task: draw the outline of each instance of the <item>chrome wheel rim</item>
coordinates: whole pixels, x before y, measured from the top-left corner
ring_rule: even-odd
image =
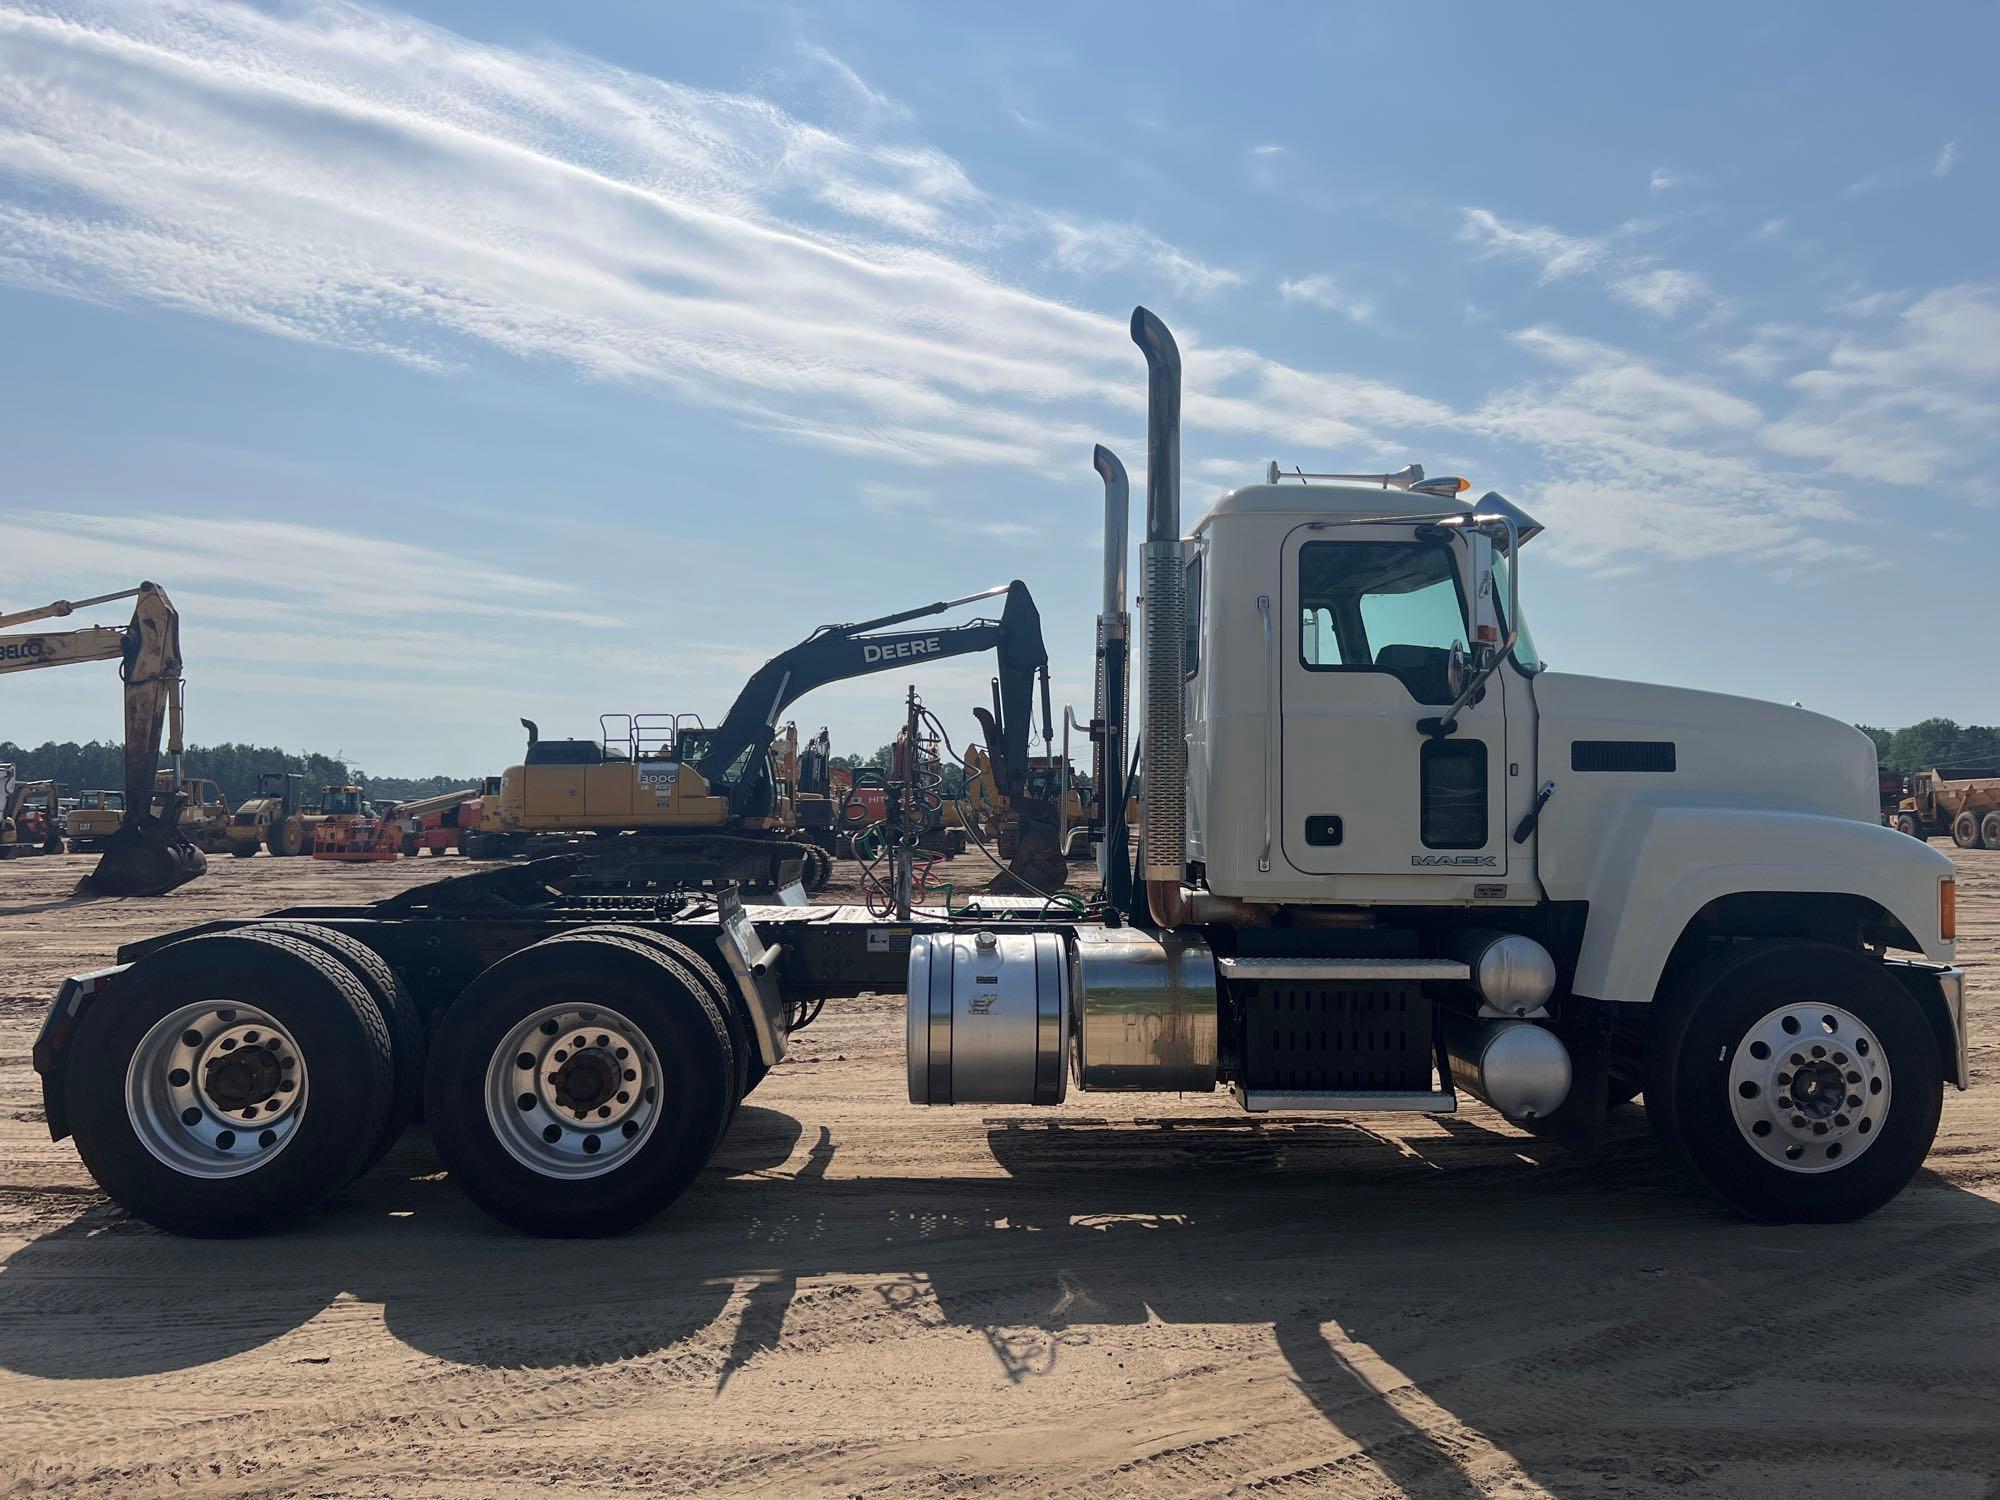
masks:
[[[157,1020],[141,1040],[128,1063],[125,1092],[128,1119],[137,1138],[152,1156],[176,1172],[205,1180],[242,1176],[269,1163],[289,1145],[301,1126],[309,1102],[306,1059],[287,1030],[266,1011],[236,1001],[208,1000],[187,1004]]]
[[[511,1029],[491,1054],[485,1080],[485,1104],[488,1122],[502,1147],[518,1162],[544,1177],[575,1180],[601,1176],[628,1161],[644,1147],[659,1119],[662,1067],[641,1029],[620,1013],[598,1006],[559,1004],[538,1010]]]
[[[1740,1133],[1762,1157],[1789,1172],[1810,1174],[1836,1170],[1858,1159],[1879,1136],[1892,1102],[1891,1068],[1876,1036],[1854,1014],[1834,1005],[1793,1004],[1771,1011],[1747,1031],[1735,1050],[1729,1069],[1729,1102]]]

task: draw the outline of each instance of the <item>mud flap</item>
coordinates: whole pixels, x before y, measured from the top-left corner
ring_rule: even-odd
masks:
[[[102,896],[137,896],[161,894],[203,875],[207,868],[206,856],[174,826],[149,813],[124,823],[107,841],[96,869],[77,884],[77,894]]]
[[[1608,1018],[1594,1011],[1568,1016],[1554,1028],[1570,1052],[1571,1086],[1562,1105],[1542,1120],[1510,1122],[1539,1138],[1550,1140],[1581,1154],[1594,1154],[1603,1144],[1608,1120],[1611,1079]]]

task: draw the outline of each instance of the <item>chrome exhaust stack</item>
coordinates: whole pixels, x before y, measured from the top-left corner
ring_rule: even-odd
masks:
[[[1186,747],[1183,696],[1186,596],[1180,545],[1180,421],[1181,365],[1178,347],[1164,322],[1141,306],[1132,313],[1131,336],[1149,363],[1148,400],[1146,539],[1142,557],[1144,712],[1142,739],[1142,807],[1143,875],[1154,920],[1173,926],[1186,869]]]
[[[1093,781],[1100,811],[1101,840],[1098,852],[1098,872],[1107,900],[1118,909],[1128,906],[1131,890],[1124,775],[1127,751],[1129,703],[1129,632],[1126,567],[1129,526],[1129,479],[1122,463],[1112,451],[1100,444],[1094,448],[1093,465],[1103,480],[1105,509],[1102,606],[1098,620],[1093,725]]]

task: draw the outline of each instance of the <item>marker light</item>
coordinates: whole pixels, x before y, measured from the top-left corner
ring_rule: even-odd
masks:
[[[1490,624],[1481,624],[1476,627],[1476,638],[1482,643],[1497,643],[1499,638],[1497,627]]]
[[[1444,497],[1454,496],[1471,488],[1469,480],[1461,477],[1440,477],[1421,481],[1410,486],[1412,492]]]
[[[1940,880],[1939,895],[1939,926],[1941,939],[1948,942],[1956,940],[1955,879],[1945,878]]]

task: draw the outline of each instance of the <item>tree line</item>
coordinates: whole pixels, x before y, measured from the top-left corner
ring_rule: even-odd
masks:
[[[258,776],[265,772],[295,772],[303,775],[306,794],[314,798],[323,785],[366,785],[376,801],[405,801],[480,784],[481,777],[406,777],[372,776],[338,756],[229,742],[210,746],[189,746],[182,761],[186,776],[214,781],[232,807],[254,794]],[[86,789],[123,787],[123,750],[118,743],[47,742],[32,749],[0,740],[0,763],[13,763],[21,780],[58,780],[69,796]],[[163,753],[158,764],[165,769],[171,762]]]
[[[325,785],[356,784],[367,786],[377,801],[405,801],[479,784],[480,776],[376,777],[338,756],[228,742],[214,746],[189,746],[183,762],[186,775],[215,781],[232,806],[253,794],[259,773],[285,771],[300,773],[309,794]],[[1858,725],[1875,743],[1880,764],[1886,769],[1907,772],[1936,768],[2000,766],[2000,726],[1962,725],[1940,716],[1894,730]],[[71,794],[86,789],[122,786],[122,748],[116,743],[47,742],[32,749],[0,740],[0,763],[13,763],[22,779],[54,779]],[[893,760],[893,746],[884,744],[868,757],[835,756],[832,762],[852,768],[867,764],[888,770]],[[963,769],[947,761],[942,767],[946,797],[962,795]]]
[[[1875,742],[1879,764],[1885,769],[1906,773],[1937,768],[1942,769],[2000,767],[2000,726],[1960,725],[1952,719],[1937,716],[1893,731],[1861,724],[1859,728]]]

